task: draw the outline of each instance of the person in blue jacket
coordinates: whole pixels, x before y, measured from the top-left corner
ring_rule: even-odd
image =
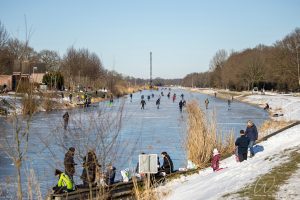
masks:
[[[253,146],[254,146],[256,141],[258,138],[258,132],[256,127],[254,123],[250,120],[247,123],[247,127],[245,132],[246,138],[247,136],[250,140],[249,146],[250,152],[251,153],[250,157],[253,157],[255,153],[254,154]]]

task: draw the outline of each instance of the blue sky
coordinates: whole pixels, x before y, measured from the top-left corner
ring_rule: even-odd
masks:
[[[56,50],[62,56],[72,44],[75,48],[87,48],[99,56],[105,68],[115,70],[126,75],[144,78],[149,78],[149,52],[153,51],[153,77],[172,78],[183,78],[187,73],[207,71],[211,60],[217,50],[222,49],[229,51],[234,50],[238,51],[248,48],[252,48],[259,44],[271,45],[277,40],[281,39],[300,25],[300,1],[294,0],[209,0],[205,1],[197,0],[187,0],[183,1],[169,0],[110,0],[106,1],[98,0],[28,0],[24,1],[10,0],[1,0],[0,5],[0,19],[10,34],[20,39],[25,39],[24,15],[26,15],[28,26],[32,28],[33,33],[29,43],[35,50],[39,51],[43,49]]]

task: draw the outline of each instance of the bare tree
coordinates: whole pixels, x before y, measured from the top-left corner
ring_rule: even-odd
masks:
[[[224,49],[218,50],[215,55],[210,62],[210,71],[213,73],[212,80],[211,79],[213,86],[220,87],[224,86],[223,85],[222,76],[222,70],[225,63],[228,57],[228,56],[227,52]]]
[[[13,128],[14,140],[7,140],[7,146],[9,147],[9,151],[6,152],[7,154],[13,161],[17,171],[17,182],[18,188],[17,193],[17,197],[19,200],[23,199],[22,184],[21,177],[21,173],[22,163],[26,156],[28,149],[28,144],[30,132],[30,125],[32,114],[31,109],[35,104],[33,100],[33,88],[31,83],[29,86],[21,102],[23,102],[23,105],[24,116],[20,115],[15,111],[12,118],[13,124]],[[26,28],[25,39],[24,43],[16,39],[9,41],[9,49],[11,53],[13,53],[15,60],[22,66],[24,60],[28,60],[32,57],[33,49],[29,47],[30,32],[27,31],[27,22],[25,17],[25,26]],[[14,107],[17,108],[17,98],[15,98],[15,103]],[[21,82],[20,81],[17,87],[20,87]],[[25,111],[24,109],[29,109]]]
[[[59,69],[60,62],[60,58],[59,54],[55,51],[47,50],[43,50],[38,53],[41,62],[46,64],[46,70],[49,71],[58,71]]]
[[[67,77],[66,81],[70,86],[74,86],[75,83],[87,86],[91,86],[95,84],[95,82],[100,81],[104,81],[105,71],[99,58],[95,53],[90,53],[89,50],[85,49],[79,49],[77,50],[73,47],[72,47],[68,49],[66,54],[65,54],[63,59],[62,70],[65,75],[65,77]]]
[[[1,22],[0,20],[0,51],[4,50],[4,48],[6,45],[8,41],[9,37],[9,36],[4,26]]]
[[[248,84],[248,90],[253,88],[255,83],[257,83],[263,80],[265,72],[264,71],[263,62],[259,55],[253,55],[246,60],[243,77]]]

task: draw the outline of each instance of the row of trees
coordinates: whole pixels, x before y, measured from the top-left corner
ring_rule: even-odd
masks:
[[[218,51],[212,59],[210,63],[209,71],[202,73],[196,73],[188,74],[182,81],[183,86],[209,87],[226,88],[234,90],[249,90],[256,86],[260,88],[269,89],[273,89],[283,91],[294,91],[299,89],[300,82],[299,81],[299,64],[300,42],[300,29],[297,28],[281,40],[276,42],[275,44],[271,46],[259,45],[254,48],[248,49],[238,52],[231,52],[229,53],[223,49]]]
[[[35,71],[36,73],[41,72],[48,72],[48,76],[44,79],[52,82],[45,82],[51,85],[51,88],[55,88],[53,79],[57,80],[53,76],[61,75],[64,79],[64,87],[74,89],[79,85],[85,87],[98,88],[105,87],[118,94],[117,88],[118,84],[124,87],[128,87],[130,80],[136,84],[136,80],[133,78],[127,78],[117,72],[104,69],[103,65],[99,57],[95,53],[91,52],[87,49],[75,49],[72,45],[62,57],[55,51],[45,49],[38,52],[28,45],[29,43],[31,35],[30,31],[26,31],[26,37],[24,41],[17,38],[10,37],[10,36],[0,20],[0,74],[6,74],[11,75],[13,72],[32,73],[34,67],[38,67]],[[57,89],[61,89],[62,88],[56,85]]]

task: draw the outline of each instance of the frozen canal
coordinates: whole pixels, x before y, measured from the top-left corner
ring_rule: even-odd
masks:
[[[204,108],[204,102],[207,97],[210,101],[208,110],[203,111],[209,113],[216,111],[218,127],[226,134],[232,128],[237,136],[240,129],[245,129],[247,120],[251,119],[259,127],[262,122],[268,118],[268,114],[261,109],[253,106],[237,102],[233,102],[229,111],[226,101],[209,96],[197,93],[192,93],[178,89],[172,89],[170,99],[167,98],[168,90],[152,91],[144,91],[133,94],[132,102],[127,98],[115,100],[112,107],[106,102],[95,105],[86,109],[77,109],[68,111],[70,115],[70,121],[68,130],[64,131],[62,127],[62,116],[65,111],[55,111],[48,113],[39,113],[33,116],[30,126],[30,132],[28,152],[25,162],[22,167],[23,179],[23,191],[27,190],[27,185],[29,175],[34,168],[35,178],[34,182],[38,183],[44,196],[51,187],[56,184],[56,179],[54,176],[54,168],[64,170],[63,161],[66,152],[65,148],[73,146],[78,150],[75,152],[76,174],[74,178],[77,184],[81,183],[80,177],[82,170],[82,158],[86,153],[88,147],[96,150],[102,164],[111,162],[117,167],[117,179],[120,179],[120,170],[127,168],[135,168],[137,161],[139,152],[160,154],[163,151],[167,151],[173,160],[176,169],[186,166],[186,159],[184,145],[186,115],[185,111],[179,113],[178,103],[180,99],[180,95],[183,93],[186,100],[196,99],[202,108]],[[4,199],[11,195],[11,190],[14,185],[16,176],[16,172],[11,160],[7,156],[6,152],[11,153],[6,141],[10,142],[13,138],[12,124],[4,119],[0,118],[0,125],[1,129],[0,138],[1,145],[5,147],[0,151],[0,199]],[[122,118],[121,128],[118,133],[118,119],[117,112],[124,101],[124,106]],[[161,91],[165,94],[161,98],[160,109],[157,109],[155,103]],[[140,103],[141,95],[144,95],[146,103],[145,110],[140,110]],[[177,93],[177,99],[173,104],[172,100],[172,94]],[[156,96],[147,101],[147,96],[153,93]],[[115,137],[107,135],[108,132],[113,132]],[[110,143],[112,140],[114,145],[108,146],[106,143]],[[100,138],[95,135],[103,135]],[[110,146],[113,149],[108,150]]]

